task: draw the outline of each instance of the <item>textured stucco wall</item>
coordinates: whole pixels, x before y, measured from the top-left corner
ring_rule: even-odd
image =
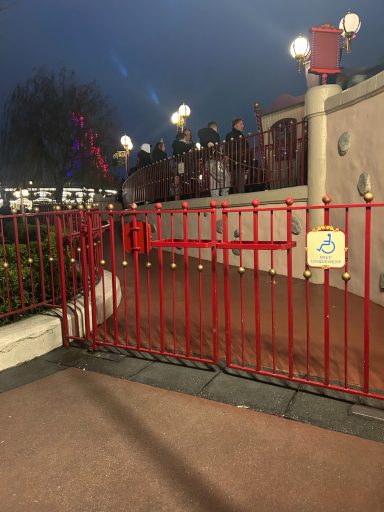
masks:
[[[384,109],[384,72],[326,101],[327,117],[327,168],[326,191],[332,198],[333,203],[365,203],[357,188],[360,174],[367,172],[370,176],[370,180],[375,202],[384,202],[384,144],[383,131]],[[351,209],[349,225],[349,268],[352,278],[349,285],[350,291],[359,295],[364,296],[364,258],[365,212]],[[380,273],[384,273],[384,208],[373,208],[372,220],[371,275],[370,281],[371,289],[371,300],[384,305],[384,290],[379,289]],[[338,150],[338,139],[343,132],[348,132],[350,136],[350,148],[344,156],[340,156]],[[331,218],[332,225],[345,229],[345,211],[333,211]],[[331,285],[342,288],[343,284],[338,275],[331,272]]]

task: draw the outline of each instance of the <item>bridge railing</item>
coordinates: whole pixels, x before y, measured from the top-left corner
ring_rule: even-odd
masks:
[[[130,176],[123,185],[123,199],[126,206],[133,202],[137,203],[163,201],[185,198],[226,195],[230,193],[239,193],[282,188],[307,184],[307,125],[305,120],[301,122],[277,125],[263,132],[262,137],[257,132],[238,139],[234,139],[208,148],[196,149],[178,156],[161,161],[139,169]],[[264,145],[260,145],[260,140],[264,140]]]

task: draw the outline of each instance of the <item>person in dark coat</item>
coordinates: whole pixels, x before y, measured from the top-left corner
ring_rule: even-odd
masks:
[[[163,141],[159,141],[161,142],[156,143],[151,155],[152,159],[153,164],[154,163],[167,159],[166,147]]]
[[[194,143],[192,139],[192,135],[191,130],[185,128],[180,136],[176,136],[176,138],[172,144],[173,152],[173,157],[187,153],[193,149],[194,149]]]
[[[247,159],[249,159],[249,143],[243,135],[244,125],[243,119],[239,118],[235,118],[232,122],[232,130],[227,134],[225,139],[227,144],[226,153],[230,159],[230,165],[233,183],[232,192],[244,193],[245,172],[247,168]]]
[[[200,141],[201,146],[205,148],[210,147],[213,145],[220,143],[220,136],[219,136],[217,123],[215,121],[211,121],[206,128],[203,128],[198,131],[198,134]]]
[[[143,167],[150,165],[151,165],[152,161],[151,159],[150,144],[146,143],[145,143],[140,147],[140,151],[138,153],[137,157],[136,170]]]

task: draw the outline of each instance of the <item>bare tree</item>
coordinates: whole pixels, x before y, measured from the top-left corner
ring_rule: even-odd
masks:
[[[90,146],[90,134],[96,142],[101,154],[111,159],[113,153],[116,134],[111,110],[106,99],[100,92],[95,83],[80,84],[73,73],[63,69],[57,74],[41,70],[37,71],[33,77],[22,84],[17,85],[5,104],[1,141],[1,172],[4,182],[19,184],[31,179],[36,183],[56,186],[56,199],[60,202],[64,185],[70,181],[83,185],[98,185],[104,171],[100,168],[100,160]],[[83,118],[82,125],[77,121],[79,117]]]

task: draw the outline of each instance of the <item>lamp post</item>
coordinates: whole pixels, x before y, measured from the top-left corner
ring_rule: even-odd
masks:
[[[341,48],[345,48],[347,53],[351,53],[351,42],[356,36],[361,26],[361,21],[357,14],[348,11],[346,15],[341,20],[337,28],[328,23],[320,26],[311,28],[312,40],[310,45],[307,39],[300,34],[292,43],[290,47],[291,54],[296,60],[298,64],[298,71],[300,72],[303,65],[307,63],[310,56],[310,68],[308,72],[313,74],[322,75],[322,85],[327,84],[327,75],[340,73]]]
[[[129,163],[129,154],[133,147],[133,144],[130,137],[125,134],[121,138],[121,143],[124,148],[125,152],[125,165],[126,177],[128,177]]]
[[[176,125],[176,129],[177,133],[181,133],[186,125],[186,121],[189,116],[190,116],[191,112],[191,110],[189,106],[184,103],[179,107],[178,111],[174,112],[171,117],[171,122]]]

